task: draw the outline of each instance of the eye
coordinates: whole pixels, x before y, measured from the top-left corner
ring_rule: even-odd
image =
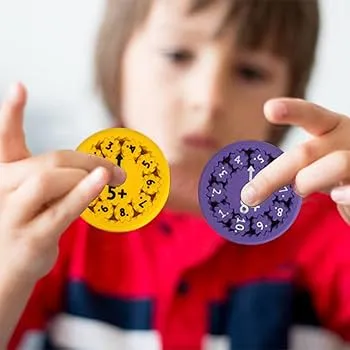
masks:
[[[270,78],[269,77],[269,73],[264,69],[253,65],[247,64],[238,64],[235,68],[235,74],[236,74],[242,79],[248,82],[261,82],[265,81]]]
[[[173,50],[162,50],[162,53],[165,57],[167,59],[171,62],[177,64],[183,64],[188,63],[193,59],[194,55],[191,51],[184,49],[175,49]]]

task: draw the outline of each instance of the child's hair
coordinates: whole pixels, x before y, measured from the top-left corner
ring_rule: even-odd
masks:
[[[310,78],[315,57],[319,28],[319,9],[318,0],[225,0],[230,2],[230,7],[222,27],[229,25],[234,21],[238,29],[238,41],[241,47],[252,49],[266,47],[278,56],[286,60],[289,64],[290,80],[288,96],[300,98],[305,98],[306,88]],[[141,25],[146,17],[154,0],[108,0],[99,32],[96,51],[96,75],[97,85],[101,90],[102,96],[109,112],[120,121],[119,111],[121,90],[120,82],[123,53],[128,41],[135,29]],[[189,0],[188,14],[191,15],[208,7],[216,0]],[[274,127],[271,133],[270,142],[275,143],[280,142],[288,127]]]

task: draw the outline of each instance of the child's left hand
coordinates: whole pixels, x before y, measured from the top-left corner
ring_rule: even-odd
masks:
[[[273,124],[287,124],[301,127],[315,137],[283,154],[256,175],[254,179],[242,189],[242,201],[251,206],[256,206],[270,196],[273,192],[286,185],[294,183],[296,192],[304,197],[314,192],[327,192],[338,205],[338,210],[346,222],[350,224],[350,118],[325,109],[317,105],[299,99],[281,98],[268,101],[265,105],[264,111],[267,119]]]

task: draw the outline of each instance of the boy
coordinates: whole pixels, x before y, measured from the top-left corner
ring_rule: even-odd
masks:
[[[98,77],[107,106],[122,125],[142,132],[153,139],[163,150],[171,166],[172,186],[168,206],[150,225],[128,235],[117,235],[99,231],[78,220],[71,223],[109,181],[112,185],[123,182],[123,173],[102,160],[68,151],[33,158],[25,148],[21,119],[25,97],[23,88],[17,86],[14,96],[3,105],[0,121],[0,157],[2,174],[0,219],[1,249],[0,323],[4,345],[18,319],[25,308],[8,348],[109,349],[201,349],[228,348],[241,350],[280,349],[299,346],[299,334],[294,325],[320,325],[350,340],[350,304],[347,299],[350,282],[350,229],[338,214],[336,206],[326,195],[314,194],[306,199],[301,214],[289,232],[273,242],[257,247],[238,246],[221,240],[207,225],[199,214],[196,191],[199,177],[205,164],[215,152],[228,143],[245,139],[267,140],[274,143],[281,141],[287,128],[276,125],[299,125],[315,136],[311,141],[281,157],[251,182],[250,190],[241,194],[247,205],[257,203],[282,184],[295,181],[296,190],[304,196],[338,186],[349,178],[350,121],[346,117],[327,111],[301,100],[273,99],[280,96],[303,97],[314,57],[318,28],[317,1],[230,1],[191,0],[173,1],[145,0],[123,1],[109,0],[97,50]],[[347,187],[340,186],[332,196],[335,201],[337,193],[347,194]],[[60,243],[60,253],[57,259],[57,242],[67,226]],[[346,206],[338,206],[346,219]],[[312,348],[320,349],[317,343],[311,343]]]

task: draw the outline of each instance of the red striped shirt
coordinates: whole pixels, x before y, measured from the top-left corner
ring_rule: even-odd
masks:
[[[167,350],[178,349],[202,349],[205,337],[225,337],[233,349],[279,349],[287,347],[289,331],[294,324],[309,324],[330,329],[350,341],[350,229],[339,215],[334,204],[326,195],[316,194],[305,200],[300,215],[290,230],[280,238],[261,246],[245,246],[233,244],[222,239],[209,228],[202,218],[164,211],[149,225],[137,231],[127,234],[116,234],[103,232],[89,226],[81,220],[77,220],[62,237],[59,260],[51,273],[38,283],[11,342],[9,349],[15,349],[29,331],[46,331],[45,348],[63,348],[57,342],[57,338],[47,326],[61,315],[69,315],[75,320],[93,320],[116,336],[129,332],[147,332],[158,335],[160,347]],[[117,348],[110,343],[111,350]]]

